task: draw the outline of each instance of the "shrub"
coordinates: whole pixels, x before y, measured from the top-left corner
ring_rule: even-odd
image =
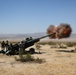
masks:
[[[73,47],[73,43],[70,42],[68,43],[67,44],[68,47]]]
[[[46,61],[43,59],[38,58],[34,60],[36,61],[34,62],[41,63]]]
[[[19,50],[19,58],[22,59],[23,57],[23,49],[21,47]]]
[[[25,55],[20,57],[20,55],[18,59],[18,57],[15,57],[15,60],[18,61],[25,62],[29,61],[33,61],[34,59],[33,55],[32,57],[31,54],[27,54]]]
[[[19,57],[20,58],[16,57],[15,58],[16,61],[25,62],[32,62],[41,63],[46,61],[44,59],[36,58],[36,59],[32,56],[30,55],[32,54],[27,54],[23,56],[19,56]]]
[[[24,56],[24,60],[27,61],[33,61],[34,59],[33,55],[32,57],[31,54],[26,54],[26,56]]]

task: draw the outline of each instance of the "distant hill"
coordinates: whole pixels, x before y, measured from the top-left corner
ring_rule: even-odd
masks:
[[[23,40],[28,37],[38,38],[42,36],[45,36],[47,34],[45,33],[31,33],[27,34],[0,34],[0,40]]]
[[[0,38],[1,42],[3,40],[13,40],[11,41],[15,40],[13,41],[19,41],[23,40],[28,37],[38,38],[43,36],[47,35],[47,34],[43,32],[41,33],[35,33],[23,34],[0,34]],[[76,41],[76,34],[71,34],[71,36],[69,38],[65,39],[59,39],[61,40],[56,39],[52,39],[46,38],[42,40],[46,41],[50,41],[48,40],[55,41]]]

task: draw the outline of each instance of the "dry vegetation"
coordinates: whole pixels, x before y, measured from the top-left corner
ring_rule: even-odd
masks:
[[[50,42],[48,43],[44,42],[42,43],[38,43],[41,45],[40,52],[41,52],[39,55],[39,51],[36,47],[37,46],[32,46],[36,49],[36,53],[37,51],[38,53],[32,55],[30,56],[35,58],[33,59],[37,59],[39,61],[40,59],[44,59],[46,62],[39,64],[41,63],[31,62],[20,62],[15,60],[15,57],[19,57],[18,55],[12,56],[8,56],[1,54],[0,55],[0,75],[76,75],[76,59],[75,61],[76,57],[76,52],[72,51],[75,50],[76,43],[74,42],[75,43],[71,42],[67,42],[69,43],[64,42],[63,45],[64,43],[67,47],[66,49],[64,48],[51,48],[51,45],[60,45],[61,43],[62,42],[56,43],[58,42]]]

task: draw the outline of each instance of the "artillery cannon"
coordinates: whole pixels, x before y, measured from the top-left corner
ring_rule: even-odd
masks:
[[[55,35],[55,33],[51,33],[53,34],[48,35],[38,38],[35,39],[31,38],[32,39],[27,38],[26,40],[21,42],[22,43],[12,45],[12,44],[8,47],[8,51],[7,49],[5,53],[7,55],[14,55],[19,54],[19,49],[23,50],[23,54],[24,53],[30,52],[31,54],[35,53],[35,49],[34,48],[30,48],[29,51],[26,51],[25,49],[32,46],[36,43],[40,41],[42,39],[46,37]]]

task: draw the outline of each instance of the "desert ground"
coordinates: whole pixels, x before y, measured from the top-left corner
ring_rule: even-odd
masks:
[[[18,55],[11,56],[7,56],[7,55],[0,54],[0,75],[76,75],[76,52],[69,52],[73,49],[75,48],[73,47],[69,47],[66,49],[51,48],[51,46],[47,45],[42,45],[40,52],[41,50],[41,54],[33,54],[32,56],[36,57],[35,58],[39,57],[40,58],[45,59],[45,62],[41,63],[42,64],[33,62],[32,63],[30,62],[21,62],[17,61],[13,58]],[[38,52],[38,50],[35,51]]]

